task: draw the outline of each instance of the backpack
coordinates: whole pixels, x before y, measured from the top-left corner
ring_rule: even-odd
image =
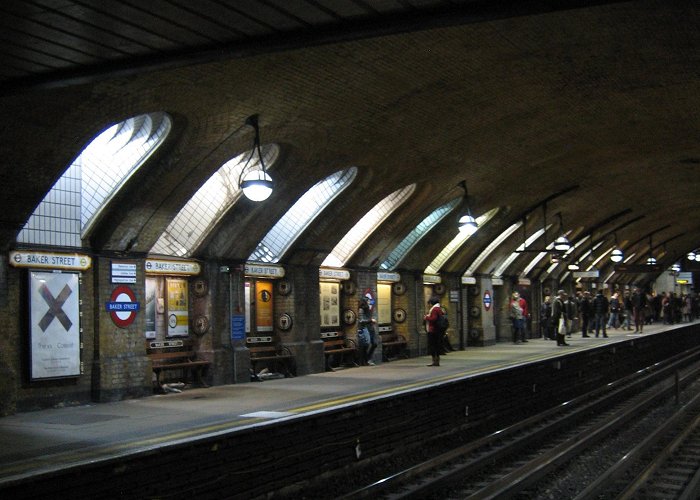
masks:
[[[438,315],[436,322],[436,326],[438,330],[439,333],[445,333],[449,327],[449,323],[446,312],[442,311],[442,314]]]

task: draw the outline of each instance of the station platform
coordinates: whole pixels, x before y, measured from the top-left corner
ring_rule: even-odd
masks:
[[[428,367],[430,356],[387,362],[374,366],[349,368],[299,377],[203,388],[186,389],[181,393],[173,393],[111,403],[99,403],[16,414],[0,419],[0,484],[5,482],[147,450],[172,443],[268,422],[285,417],[347,405],[389,394],[457,378],[486,373],[557,357],[611,343],[626,341],[633,337],[652,335],[676,327],[665,325],[646,325],[642,335],[616,328],[608,332],[609,338],[582,338],[579,331],[566,339],[570,346],[558,346],[551,340],[531,339],[526,343],[498,343],[492,346],[469,348],[463,351],[453,351],[441,357],[441,367]]]

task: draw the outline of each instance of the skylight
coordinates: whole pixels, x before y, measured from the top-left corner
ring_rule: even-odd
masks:
[[[152,113],[131,118],[109,127],[89,143],[63,174],[38,206],[18,236],[17,242],[43,245],[79,247],[100,213],[113,196],[163,142],[171,129],[171,119],[164,113]]]
[[[364,215],[360,220],[340,241],[323,262],[321,266],[336,267],[342,267],[360,247],[364,242],[379,226],[389,215],[408,199],[415,189],[415,184],[411,184],[392,193],[377,204]]]
[[[227,162],[214,173],[199,189],[185,205],[170,223],[151,250],[151,253],[183,257],[191,254],[221,218],[240,197],[239,180],[240,174],[252,153],[248,151]],[[270,169],[277,158],[279,149],[276,145],[266,145],[261,148],[266,168]],[[257,167],[249,163],[248,169]]]
[[[443,205],[435,210],[422,221],[404,238],[390,254],[385,261],[380,264],[380,269],[394,269],[411,250],[428,232],[432,228],[455,208],[460,202],[461,198],[458,198]]]
[[[294,242],[317,216],[327,207],[329,203],[347,187],[354,179],[358,168],[352,167],[346,170],[337,172],[317,183],[304,194],[273,227],[258,245],[248,260],[269,263],[277,263]]]
[[[472,263],[469,268],[465,271],[464,276],[472,276],[485,260],[511,235],[522,226],[522,222],[516,222],[504,231],[488,245]]]
[[[460,231],[445,247],[429,265],[425,270],[425,274],[437,274],[441,268],[454,254],[474,233]],[[493,209],[475,219],[480,229],[485,224],[497,213],[498,209]]]

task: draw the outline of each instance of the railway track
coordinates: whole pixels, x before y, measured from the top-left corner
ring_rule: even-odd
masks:
[[[694,351],[644,370],[520,422],[363,487],[343,497],[347,499],[362,498],[538,498],[538,485],[555,476],[570,462],[623,429],[631,427],[665,400],[678,398],[681,389],[697,381],[700,374],[699,352]],[[623,449],[618,465],[607,470],[598,481],[579,492],[579,498],[613,498],[627,488],[633,465],[659,447],[665,437],[681,434],[676,426],[692,420],[700,401],[695,399],[677,411],[684,416],[673,417],[656,438],[648,437],[644,446],[639,445],[633,461]],[[639,498],[640,488],[626,498]],[[681,498],[674,495],[648,498]],[[657,467],[652,474],[662,473]],[[653,477],[650,470],[644,476]]]

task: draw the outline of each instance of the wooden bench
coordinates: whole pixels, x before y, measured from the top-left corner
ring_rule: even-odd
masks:
[[[325,365],[326,371],[334,371],[332,360],[335,360],[336,367],[345,364],[349,364],[346,359],[346,355],[352,354],[350,362],[353,366],[358,366],[356,362],[357,349],[355,341],[347,338],[343,335],[337,332],[323,332],[322,336],[324,347]]]
[[[202,373],[211,363],[207,360],[197,359],[197,353],[191,350],[181,350],[185,347],[174,348],[162,347],[164,348],[152,347],[147,350],[147,354],[152,364],[152,369],[156,377],[157,388],[161,388],[163,383],[161,379],[162,372],[173,370],[182,370],[185,380],[194,381],[200,386],[205,387],[209,387],[203,380]]]
[[[408,354],[406,350],[407,342],[404,336],[393,332],[384,332],[380,334],[382,342],[382,359],[385,361],[389,361],[391,357],[400,357],[408,358]]]
[[[248,347],[250,354],[251,367],[255,375],[259,374],[256,366],[260,363],[266,364],[269,369],[275,371],[280,367],[285,377],[291,377],[295,376],[294,360],[294,356],[287,347],[279,345],[264,344],[260,345],[256,344],[249,344]]]

